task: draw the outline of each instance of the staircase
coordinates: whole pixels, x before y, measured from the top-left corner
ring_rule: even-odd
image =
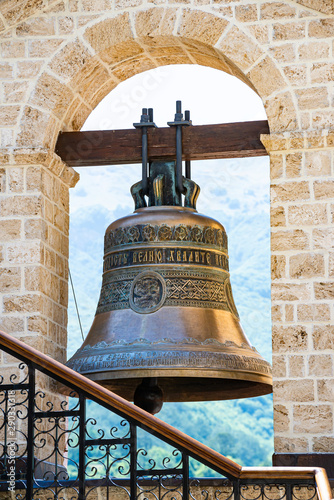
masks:
[[[322,468],[276,467],[258,468],[242,467],[97,384],[5,333],[0,332],[0,350],[6,366],[0,379],[0,499],[41,500],[52,499],[123,500],[231,500],[330,500],[332,496],[326,473]],[[192,477],[191,471],[194,460],[210,468],[211,480]]]

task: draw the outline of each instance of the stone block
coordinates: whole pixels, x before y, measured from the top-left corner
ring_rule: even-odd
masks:
[[[277,326],[273,326],[273,353],[278,353],[278,354],[295,352],[296,353],[299,351],[306,351],[308,346],[308,334],[304,326],[291,326],[287,327]]]
[[[48,110],[52,110],[55,115],[60,119],[61,119],[67,110],[74,96],[71,90],[54,77],[46,73],[43,73],[37,82],[30,101],[31,104]]]
[[[0,267],[0,287],[1,291],[5,293],[10,292],[15,292],[20,290],[21,286],[21,269],[18,267]]]
[[[334,281],[329,281],[331,282],[318,282],[320,283],[315,282],[314,285],[314,292],[316,300],[333,300],[334,298]]]
[[[226,20],[215,16],[209,13],[201,11],[194,11],[186,9],[183,12],[178,31],[178,34],[183,37],[187,37],[191,39],[199,40],[204,43],[210,45],[215,45],[218,41],[228,24]]]
[[[286,275],[285,269],[286,261],[285,256],[281,256],[273,255],[271,257],[271,274],[272,280],[277,280],[285,277]]]
[[[333,415],[332,406],[323,404],[311,405],[307,404],[301,405],[296,404],[293,409],[293,428],[294,432],[306,433],[307,434],[313,433],[318,434],[329,432],[331,432],[333,427]]]
[[[295,130],[297,126],[297,116],[295,110],[294,103],[290,93],[284,91],[284,93],[276,95],[265,101],[264,103],[270,127],[272,133],[275,133],[292,130]],[[281,87],[285,87],[285,82]],[[264,75],[263,78],[267,78]]]
[[[7,258],[9,263],[14,264],[33,264],[37,263],[41,261],[41,246],[39,241],[21,241],[21,242],[9,244],[7,246]]]
[[[4,103],[19,103],[23,101],[25,101],[26,91],[27,93],[28,83],[26,82],[12,82],[8,83],[4,83],[3,86],[3,95]]]
[[[20,167],[11,167],[8,171],[8,191],[12,193],[22,193],[24,189],[24,169]]]
[[[21,131],[18,136],[17,143],[20,146],[34,147],[39,146],[47,145],[50,140],[49,127],[49,116],[41,111],[37,109],[27,105],[24,109],[23,116],[21,123]],[[47,135],[47,141],[44,145],[44,139]]]
[[[39,315],[32,315],[27,317],[27,328],[28,332],[45,336],[47,335],[47,319]]]
[[[275,404],[274,407],[274,427],[275,433],[284,432],[285,432],[289,431],[290,421],[289,415],[289,411],[287,407],[281,404]]]
[[[63,79],[70,79],[74,77],[77,73],[81,71],[91,56],[87,49],[82,42],[77,39],[72,42],[68,43],[62,50],[55,55],[50,64],[50,67],[53,72],[58,75]]]
[[[25,333],[24,332],[24,319],[20,317],[16,316],[15,316],[4,315],[0,316],[0,330],[10,334],[16,334],[16,335]]]
[[[286,226],[285,210],[283,206],[278,206],[280,207],[271,207],[270,215],[271,227]]]
[[[251,69],[247,76],[249,77],[252,83],[262,98],[280,90],[286,86],[282,76],[280,72],[270,58],[266,56],[266,58],[259,62],[255,67]]]
[[[313,346],[315,350],[334,350],[334,326],[329,324],[326,325],[314,326],[312,335],[313,341]]]
[[[307,250],[309,247],[309,239],[307,233],[299,229],[294,230],[276,231],[271,233],[271,247],[272,251],[302,250]]]
[[[24,58],[25,56],[25,42],[23,41],[14,40],[10,40],[2,43],[1,44],[1,54],[3,58]]]
[[[82,72],[79,74],[77,80],[75,77],[72,81],[72,88],[76,90],[82,97],[85,101],[85,99],[89,102],[92,95],[96,93],[102,86],[110,80],[110,75],[106,68],[101,65],[101,61],[97,60],[97,58],[92,58],[85,66]],[[115,55],[115,50],[112,51]]]
[[[111,0],[82,0],[82,7],[84,11],[94,11],[99,12],[110,11],[112,8],[112,4]]]
[[[286,360],[285,356],[280,356],[274,355],[272,359],[272,367],[273,375],[275,379],[279,378],[286,377],[287,373],[286,364]]]
[[[34,17],[24,22],[17,26],[16,33],[18,37],[29,37],[50,36],[55,35],[55,17]]]
[[[63,16],[65,17],[60,17],[57,19],[58,29],[58,33],[61,35],[67,35],[73,33],[74,31],[75,24],[74,23],[74,18],[70,16]]]
[[[288,360],[289,372],[288,370],[289,377],[298,378],[304,378],[305,376],[305,356],[299,355],[293,355],[289,356]]]
[[[96,52],[100,52],[113,46],[120,44],[125,41],[133,39],[133,36],[130,24],[129,16],[128,12],[126,12],[114,18],[104,20],[87,29],[84,35],[85,39],[89,42]]]
[[[297,305],[297,317],[298,321],[307,322],[315,322],[330,321],[330,309],[329,305],[325,303],[326,304],[303,304]]]
[[[326,62],[322,63],[314,63],[311,68],[310,70],[310,74],[311,82],[314,83],[326,83],[330,82],[334,80],[334,63],[329,63]]]
[[[291,178],[300,176],[302,167],[303,156],[302,153],[292,153],[286,155],[286,177]]]
[[[113,68],[113,75],[121,81],[123,81],[143,71],[147,71],[156,67],[155,63],[150,59],[146,57],[139,57],[130,60],[118,65]]]
[[[235,8],[235,16],[237,20],[244,23],[248,22],[257,21],[258,16],[257,11],[257,5],[255,4],[247,4],[243,5],[236,5]]]
[[[314,380],[302,378],[304,379],[294,380],[275,381],[273,389],[274,399],[275,402],[296,402],[303,403],[310,402],[314,401]]]
[[[309,36],[310,37],[320,38],[333,37],[334,29],[334,19],[330,18],[325,18],[327,19],[321,19],[313,21],[310,21],[308,30]]]
[[[56,39],[54,38],[46,39],[33,39],[28,41],[28,54],[30,58],[45,58],[50,56],[56,51],[63,41],[64,40],[60,38]]]
[[[325,59],[329,57],[330,51],[330,47],[329,43],[322,41],[311,41],[313,42],[308,42],[300,45],[298,49],[299,58],[302,60],[313,61],[319,59]]]
[[[273,305],[271,309],[271,313],[272,321],[273,323],[278,322],[282,322],[283,320],[283,315],[282,306],[280,305]]]
[[[0,168],[0,193],[4,193],[6,190],[6,169],[4,168]]]
[[[318,151],[314,152],[307,152],[305,156],[305,166],[307,175],[316,176],[330,175],[331,171],[331,155],[330,151]],[[333,195],[334,197],[334,190]]]
[[[286,4],[282,2],[269,2],[263,3],[260,7],[260,19],[265,19],[272,20],[278,18],[292,18],[296,16],[296,9],[292,6]]]
[[[24,235],[26,239],[38,239],[44,241],[48,240],[47,239],[48,227],[45,221],[41,219],[29,219],[24,222]]]
[[[241,69],[245,71],[258,60],[262,53],[262,52],[258,46],[251,38],[246,35],[236,27],[230,29],[216,47],[224,53],[224,55],[228,57]]]
[[[6,2],[2,8],[2,16],[5,18],[7,25],[11,26],[35,14],[43,5],[43,0],[35,0],[27,2],[21,1],[12,1]]]
[[[302,110],[308,110],[312,109],[325,108],[329,106],[329,100],[328,91],[326,87],[312,87],[312,88],[300,90],[296,91],[299,107]]]
[[[326,224],[327,222],[327,212],[325,204],[317,203],[319,204],[306,204],[291,206],[288,209],[288,220],[290,224],[295,225],[300,226],[298,227],[312,225],[310,226]]]
[[[304,453],[309,451],[308,444],[308,440],[305,438],[295,438],[290,436],[288,437],[274,437],[274,444],[275,452],[279,453]]]
[[[15,295],[11,294],[13,295],[3,297],[3,308],[4,306],[3,312],[5,313],[40,312],[41,308],[41,296],[38,294],[25,294]]]
[[[289,261],[290,277],[296,279],[305,279],[314,277],[319,276],[324,276],[325,270],[325,264],[323,255],[319,254],[309,253],[303,253],[290,257]]]
[[[11,79],[13,75],[13,65],[9,63],[5,62],[1,62],[0,65],[0,77],[2,80],[7,79]]]
[[[248,28],[249,32],[257,39],[259,43],[264,44],[270,43],[269,42],[269,28],[267,25],[255,24],[253,25],[249,25]]]
[[[286,306],[285,304],[285,321],[288,322],[293,322],[294,320],[294,305],[287,304]]]
[[[334,453],[334,437],[330,436],[322,436],[320,437],[314,437],[313,440],[313,450],[314,452],[323,453]]]
[[[2,127],[8,127],[16,125],[17,123],[20,110],[20,106],[12,105],[2,105],[4,106],[0,106],[0,120]]]
[[[292,43],[287,43],[279,46],[273,47],[270,48],[270,52],[273,58],[278,61],[281,62],[285,63],[294,62],[296,59],[296,48],[294,44]]]
[[[117,50],[112,46],[102,51],[99,56],[103,61],[112,66],[124,60],[143,54],[144,50],[142,46],[132,40],[128,40],[117,45]],[[147,10],[143,13],[138,13],[138,15],[147,13]],[[79,79],[78,82],[79,85]]]
[[[304,38],[306,33],[306,25],[305,21],[300,21],[296,22],[276,23],[273,24],[273,40],[275,41],[294,40]]]
[[[329,377],[333,376],[333,363],[332,356],[328,354],[317,354],[308,356],[308,375],[313,376],[318,378],[325,377]],[[334,396],[334,389],[333,394]],[[331,400],[326,400],[329,401]]]
[[[325,229],[315,229],[313,232],[313,236],[314,248],[317,249],[324,249],[330,251],[334,248],[334,228],[330,227],[329,227]]]
[[[0,200],[0,210],[3,217],[10,216],[26,216],[41,215],[41,197],[37,196],[17,195],[18,196],[7,197]]]
[[[322,181],[318,181],[314,182],[313,187],[315,199],[321,200],[319,199],[326,200],[332,198],[334,198],[334,180],[326,180]]]
[[[327,111],[323,110],[325,111],[314,111],[312,114],[311,126],[318,129],[325,128],[323,129],[329,128],[331,127],[334,121],[334,112],[332,111]]]
[[[44,62],[45,61],[33,61],[29,60],[31,61],[26,61],[18,62],[17,66],[18,78],[31,79],[32,79],[38,75]]]
[[[296,86],[298,87],[307,85],[307,72],[306,68],[304,64],[297,64],[293,65],[290,65],[283,68],[284,73],[289,82],[292,86]]]
[[[301,284],[277,283],[273,283],[271,288],[271,292],[272,300],[281,300],[290,302],[293,301],[306,300],[310,300],[311,296],[311,292],[310,288],[308,284]]]
[[[283,155],[271,154],[270,157],[270,175],[271,179],[278,179],[282,177],[283,175]]]
[[[8,220],[0,220],[0,241],[2,242],[14,240],[17,240],[21,238],[21,220],[17,219],[10,219]]]
[[[307,200],[310,198],[310,194],[309,185],[307,181],[295,182],[292,181],[279,184],[273,184],[271,190],[271,198],[273,203],[280,202],[292,201],[301,200]]]

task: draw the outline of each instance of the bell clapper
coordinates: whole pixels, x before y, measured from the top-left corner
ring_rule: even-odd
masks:
[[[144,410],[154,415],[160,411],[163,405],[163,392],[159,385],[156,377],[149,377],[147,378],[143,378],[141,383],[137,387],[134,394],[134,404]]]

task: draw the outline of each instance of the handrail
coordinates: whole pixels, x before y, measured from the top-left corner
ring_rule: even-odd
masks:
[[[198,458],[216,470],[224,471],[228,475],[240,480],[253,479],[315,479],[319,500],[332,500],[331,490],[326,472],[323,468],[303,467],[242,467],[233,461],[155,417],[112,392],[46,355],[4,332],[0,330],[0,346],[8,349],[17,355],[32,363],[41,371],[55,377],[65,385],[74,385],[78,390],[82,390],[94,400],[107,405],[120,412],[143,428],[147,428],[152,432],[187,452],[191,456]]]

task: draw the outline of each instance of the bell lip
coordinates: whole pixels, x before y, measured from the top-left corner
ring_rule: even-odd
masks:
[[[189,377],[194,379],[209,378],[207,379],[241,380],[255,382],[265,382],[272,385],[272,374],[265,373],[239,369],[234,371],[226,369],[219,369],[201,368],[196,371],[192,368],[159,368],[142,369],[134,368],[123,370],[118,369],[92,372],[80,372],[81,374],[94,381],[107,381],[111,382],[121,380],[138,379],[150,377],[155,377],[159,378],[163,377],[170,378],[182,378]]]
[[[250,379],[243,377],[237,378],[227,377],[215,377],[213,372],[209,377],[208,373],[200,375],[196,377],[193,372],[178,376],[177,372],[173,371],[172,375],[166,378],[166,373],[161,373],[162,377],[157,377],[157,382],[163,391],[164,395],[164,402],[190,402],[221,401],[235,399],[241,399],[253,397],[264,396],[273,392],[272,378],[270,376],[264,377],[259,375]],[[133,401],[133,396],[137,387],[147,375],[142,373],[140,377],[136,377],[133,373],[131,378],[117,379],[107,379],[103,380],[96,377],[86,377],[129,401]],[[70,389],[62,384],[61,391],[64,395],[70,395]],[[150,371],[150,377],[154,377],[159,371]]]

